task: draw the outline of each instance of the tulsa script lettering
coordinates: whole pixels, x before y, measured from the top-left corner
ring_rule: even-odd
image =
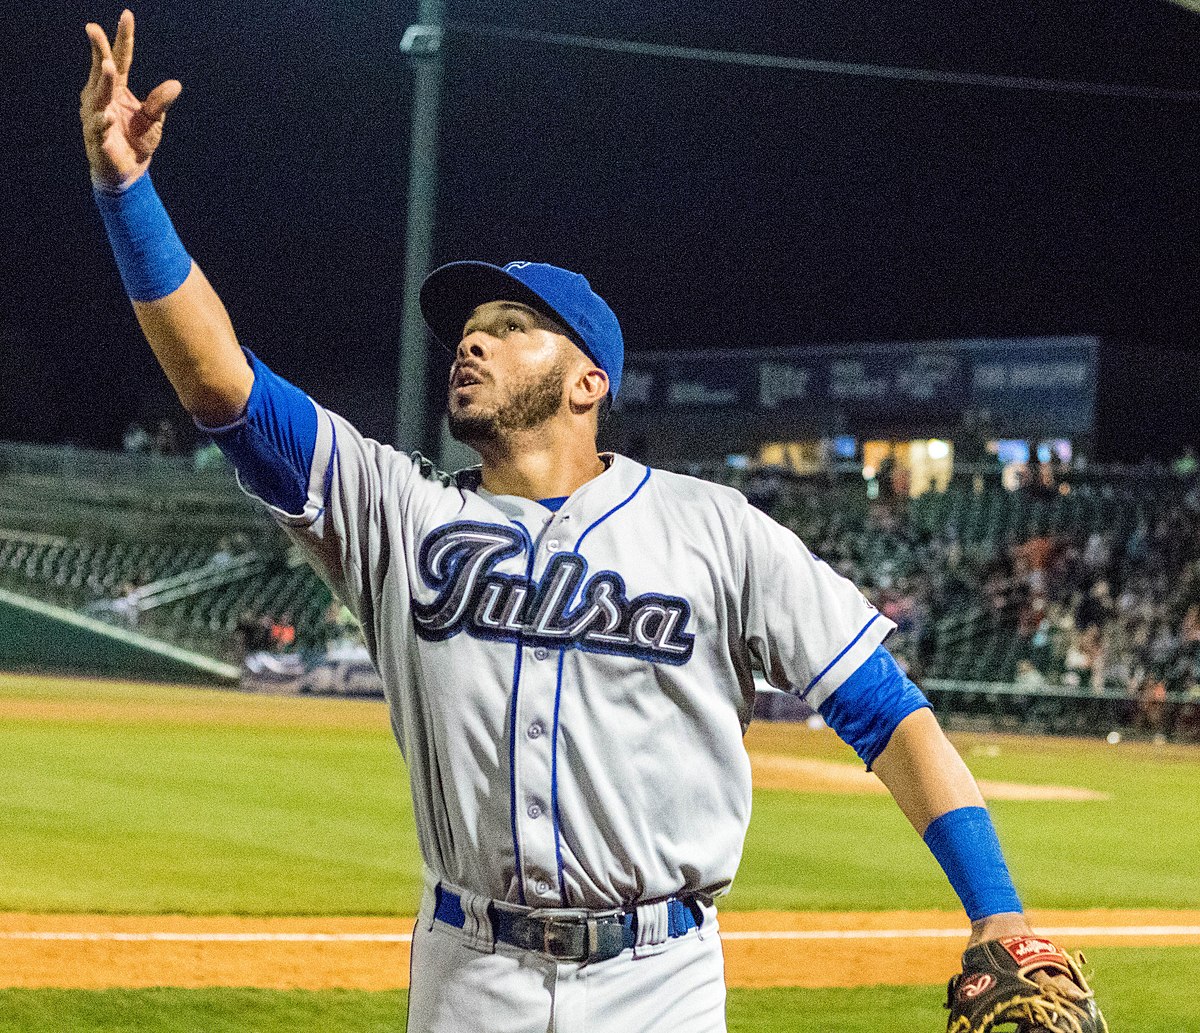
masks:
[[[519,531],[499,525],[456,521],[428,534],[418,554],[421,579],[438,593],[429,603],[413,602],[413,620],[418,636],[429,641],[443,641],[463,632],[475,638],[634,657],[677,665],[686,663],[692,654],[694,636],[685,632],[692,610],[685,599],[651,592],[628,599],[623,579],[613,571],[601,570],[585,580],[587,562],[576,553],[564,552],[553,556],[540,578],[496,572],[496,568],[505,560],[533,547]]]

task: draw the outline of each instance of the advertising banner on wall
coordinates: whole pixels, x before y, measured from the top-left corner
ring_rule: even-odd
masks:
[[[866,429],[904,432],[935,429],[949,436],[968,414],[986,413],[995,431],[1017,437],[1052,434],[1066,437],[1089,434],[1093,428],[1098,340],[1093,337],[1050,337],[994,340],[968,340],[744,351],[721,350],[628,355],[621,392],[614,408],[624,428],[649,431],[691,417],[756,428],[785,438],[798,435],[827,435]]]

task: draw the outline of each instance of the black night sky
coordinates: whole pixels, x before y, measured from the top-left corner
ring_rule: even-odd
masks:
[[[436,258],[543,259],[584,271],[622,318],[629,350],[705,348],[1090,332],[1104,337],[1098,444],[1102,459],[1137,460],[1147,451],[1168,456],[1199,435],[1200,101],[1129,99],[703,65],[451,35],[448,41]],[[133,87],[138,94],[171,75],[185,83],[152,174],[187,246],[223,296],[245,345],[373,436],[391,439],[402,272],[410,75],[398,42],[417,4],[156,2],[139,4]],[[9,60],[0,323],[0,439],[116,445],[125,424],[179,411],[128,310],[91,198],[75,109],[89,58],[82,25],[91,18],[114,30],[119,5],[70,1],[8,11]],[[806,3],[447,0],[451,20],[854,62],[1193,89],[1200,50],[1200,17],[1163,0],[1071,0],[1054,4],[816,0]]]

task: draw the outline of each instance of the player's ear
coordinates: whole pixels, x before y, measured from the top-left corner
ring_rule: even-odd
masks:
[[[580,367],[569,391],[569,401],[573,412],[580,413],[596,408],[608,393],[609,383],[607,374],[601,369],[589,363]]]

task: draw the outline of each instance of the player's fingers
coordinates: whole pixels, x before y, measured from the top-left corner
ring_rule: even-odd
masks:
[[[1079,1000],[1085,999],[1087,995],[1071,978],[1065,975],[1040,970],[1031,974],[1031,978],[1042,987],[1055,987],[1065,998]]]
[[[182,84],[177,80],[171,79],[160,84],[152,90],[143,103],[136,117],[147,125],[155,123],[163,117],[169,108],[178,98],[182,90]]]
[[[88,34],[94,45],[99,48],[101,60],[112,60],[113,56],[111,48],[107,36],[102,27],[94,23],[90,23],[87,27]]]
[[[103,57],[103,53],[98,38],[103,38],[103,31],[100,26],[94,23],[89,23],[85,28],[85,33],[88,37],[91,49],[92,61],[87,84],[84,90],[93,90],[99,82]]]
[[[112,54],[118,73],[123,76],[128,76],[132,62],[134,42],[134,16],[130,10],[124,9],[121,14],[115,39],[112,50]]]
[[[115,65],[109,57],[102,62],[100,79],[96,91],[95,107],[100,110],[106,109],[112,101],[115,93],[117,72]]]

